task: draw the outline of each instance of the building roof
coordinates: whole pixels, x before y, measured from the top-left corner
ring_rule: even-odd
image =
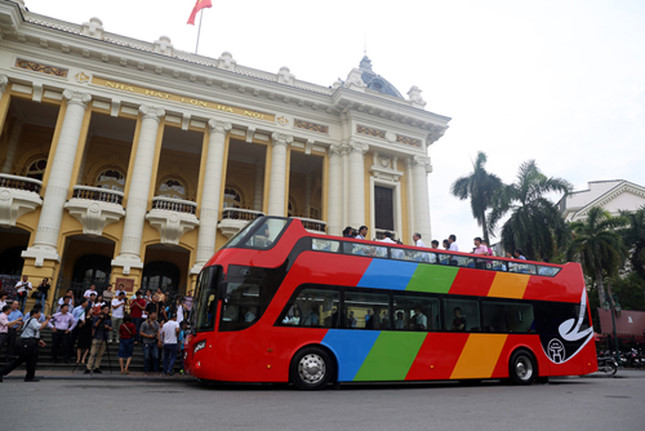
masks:
[[[563,215],[566,221],[575,221],[584,219],[591,208],[597,206],[602,208],[607,211],[612,215],[618,215],[620,211],[635,211],[645,205],[645,187],[639,185],[623,179],[615,180],[604,180],[588,182],[588,189],[575,191],[562,198],[558,204]]]
[[[367,56],[364,56],[360,63],[359,68],[362,72],[361,77],[367,88],[383,94],[394,96],[403,100],[403,97],[399,91],[387,80],[381,76],[373,72],[371,61]]]

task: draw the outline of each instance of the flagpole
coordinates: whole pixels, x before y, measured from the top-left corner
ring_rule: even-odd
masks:
[[[196,53],[197,55],[200,38],[202,22],[203,14],[203,9],[200,10],[200,15],[198,31],[197,37],[195,51],[195,55]]]

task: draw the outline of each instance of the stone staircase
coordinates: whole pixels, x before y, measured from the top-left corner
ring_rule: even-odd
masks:
[[[51,330],[45,329],[41,331],[41,339],[48,345],[40,349],[37,369],[51,369],[70,370],[74,369],[76,358],[76,350],[75,345],[73,353],[70,357],[70,363],[64,363],[62,354],[59,352],[58,362],[54,363],[52,359],[52,351]],[[101,370],[108,371],[111,369],[113,373],[118,373],[120,369],[117,355],[119,343],[117,342],[108,343],[109,355],[109,360],[107,351],[103,356],[101,364]],[[134,345],[134,351],[131,363],[129,369],[132,371],[143,371],[144,358],[142,345],[138,343]],[[180,359],[178,354],[177,360],[175,366],[175,373],[180,369],[179,365]],[[81,372],[85,369],[85,365],[80,365],[76,368],[76,372]],[[4,365],[4,348],[0,357],[0,364]],[[89,360],[89,352],[87,357]]]

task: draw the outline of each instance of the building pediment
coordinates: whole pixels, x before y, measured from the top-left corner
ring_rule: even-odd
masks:
[[[591,200],[572,212],[565,213],[566,219],[573,221],[585,218],[591,208],[596,207],[602,208],[614,216],[618,215],[621,210],[626,211],[634,211],[645,206],[645,187],[626,181],[622,181],[614,187]]]

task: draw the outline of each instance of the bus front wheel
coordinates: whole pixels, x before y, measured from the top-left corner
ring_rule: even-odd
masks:
[[[298,388],[311,390],[324,388],[331,380],[334,372],[334,363],[331,357],[327,351],[319,347],[306,347],[299,352],[292,358],[290,374],[292,383]]]
[[[537,379],[537,368],[532,355],[528,352],[524,350],[518,350],[512,354],[509,364],[509,372],[511,381],[515,384],[522,385],[530,385]]]

